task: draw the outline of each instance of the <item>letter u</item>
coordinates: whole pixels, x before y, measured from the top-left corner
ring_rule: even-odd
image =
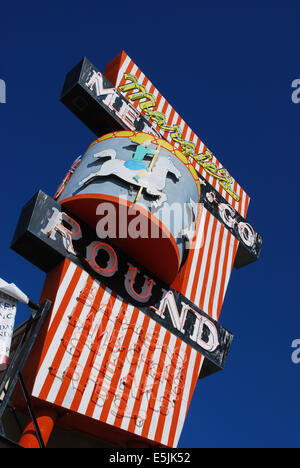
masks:
[[[153,279],[151,279],[144,275],[144,283],[141,290],[140,294],[135,291],[134,287],[134,283],[136,276],[139,271],[136,267],[133,267],[129,262],[127,267],[129,267],[124,279],[124,285],[127,292],[132,298],[139,302],[144,303],[148,302],[150,298],[153,285],[155,284]]]

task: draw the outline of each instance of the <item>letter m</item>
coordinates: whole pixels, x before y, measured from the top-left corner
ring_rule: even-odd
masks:
[[[91,89],[95,86],[96,94],[98,96],[103,95],[112,94],[115,92],[115,88],[106,88],[106,90],[103,86],[103,76],[100,72],[96,72],[94,69],[92,75],[87,83],[84,84]]]

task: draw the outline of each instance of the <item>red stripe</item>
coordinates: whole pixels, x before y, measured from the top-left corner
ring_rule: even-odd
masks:
[[[218,317],[219,317],[221,309],[223,302],[225,286],[225,284],[227,269],[229,253],[229,250],[231,238],[232,235],[228,232],[227,237],[226,243],[224,260],[222,274],[220,288],[218,303],[217,310]]]
[[[169,411],[169,404],[171,403],[175,406],[179,406],[179,399],[174,398],[171,393],[172,391],[174,378],[174,374],[176,371],[177,363],[179,354],[178,352],[173,355],[169,369],[164,394],[162,398],[162,404],[159,418],[158,419],[157,426],[155,434],[155,440],[161,440],[162,438],[166,417]],[[182,341],[177,338],[176,341],[175,349],[179,349]]]
[[[210,270],[213,266],[211,262],[212,253],[215,241],[215,236],[217,224],[218,222],[215,217],[213,217],[213,221],[212,230],[210,235],[210,239],[205,238],[209,243],[208,255],[207,255],[205,271],[202,285],[202,289],[199,303],[202,310],[204,309],[205,294],[207,289],[207,284]],[[213,215],[209,215],[210,218]],[[208,313],[210,312],[208,311],[204,311]]]
[[[155,351],[161,326],[156,322],[153,332],[148,350],[146,357],[145,363],[141,377],[139,386],[138,391],[138,395],[141,395],[141,397],[135,400],[133,407],[132,414],[137,416],[139,413],[142,401],[142,396],[144,392],[145,387],[145,383],[147,379],[147,376],[149,373],[153,355]],[[128,426],[128,431],[134,432],[135,428],[135,422],[132,418]]]
[[[82,270],[77,267],[75,273],[73,276],[69,287],[60,305],[59,309],[56,314],[51,327],[47,336],[48,346],[47,351],[53,339],[55,333],[69,303],[76,287],[78,283]],[[39,397],[43,399],[47,399],[47,397],[55,378],[55,372],[59,367],[65,351],[64,343],[69,342],[70,332],[67,327],[59,347],[51,364],[51,368],[54,369],[54,373],[49,373],[44,383],[40,393]],[[82,304],[78,303],[74,310],[74,316],[78,316],[82,308]],[[86,282],[90,282],[89,277],[88,277]]]
[[[199,278],[200,275],[202,262],[204,261],[205,247],[206,242],[210,242],[210,239],[207,238],[207,234],[209,225],[210,217],[210,215],[207,211],[204,224],[203,233],[203,240],[204,244],[203,245],[199,251],[198,257],[193,280],[193,283],[190,296],[190,300],[194,303],[196,294],[198,288]],[[202,282],[201,288],[203,287],[203,283]]]
[[[109,347],[107,347],[102,363],[100,370],[99,370],[97,382],[94,388],[93,394],[87,408],[86,415],[92,417],[97,402],[98,396],[101,390],[105,376],[107,364],[111,357],[117,338],[126,310],[123,306],[118,315],[118,319],[115,324],[114,328],[114,332],[111,338],[110,337]],[[95,353],[94,360],[97,358]],[[94,362],[91,363],[94,364]]]
[[[208,310],[208,312],[212,317],[214,312],[213,307],[215,293],[218,275],[220,267],[220,256],[223,243],[223,239],[224,233],[225,228],[221,225],[220,226],[220,232],[216,257],[213,267],[214,267],[214,271],[213,280],[210,292],[210,296]]]
[[[177,403],[173,413],[172,424],[171,424],[169,436],[168,441],[168,446],[173,447],[174,443],[175,436],[178,424],[178,420],[180,413],[183,394],[183,392],[181,392],[181,393],[177,395],[176,401]],[[188,364],[185,368],[183,373],[181,373],[181,382],[182,388],[184,388],[186,380],[188,368]],[[184,363],[185,362],[189,363],[192,349],[189,345],[186,348]]]
[[[104,292],[103,288],[99,287],[95,298],[91,307],[92,312],[88,316],[83,325],[82,330],[75,349],[69,366],[66,372],[64,379],[57,395],[54,403],[58,405],[62,404],[66,394],[69,386],[73,378],[76,367],[80,357],[81,353],[84,348],[86,340],[88,336],[94,321],[93,310],[97,311],[101,302]],[[76,322],[70,321],[70,326],[76,327]],[[87,296],[91,290],[87,290],[86,292]]]
[[[123,364],[126,360],[126,356],[128,352],[128,348],[134,331],[134,326],[129,326],[124,339],[124,348],[120,355],[116,366],[119,371],[114,374],[110,387],[110,393],[115,395],[115,389],[118,388],[118,384],[122,369]],[[122,397],[122,402],[126,401],[126,405],[130,393],[134,378],[137,363],[138,363],[142,347],[139,343],[135,348],[133,357],[124,387],[124,391]],[[148,326],[150,319],[149,317],[145,315],[138,338],[137,343],[143,342],[143,336]],[[106,420],[108,416],[111,405],[111,402],[107,400],[104,405],[101,415],[101,420]],[[123,408],[119,406],[119,410],[117,413],[114,426],[120,427],[123,418],[124,412]],[[138,319],[139,311],[135,307],[133,316],[130,323],[134,325]]]
[[[153,412],[155,407],[159,385],[159,383],[161,376],[161,369],[163,369],[166,356],[166,350],[169,344],[171,338],[171,334],[167,331],[165,335],[164,341],[157,369],[154,380],[154,384],[151,393],[149,397],[149,401],[146,418],[142,431],[142,436],[147,438],[149,431],[150,425],[152,420]]]
[[[91,347],[90,351],[79,382],[75,396],[70,407],[70,410],[77,411],[82,399],[83,394],[88,383],[91,378],[92,369],[96,358],[105,333],[109,319],[110,312],[114,304],[116,297],[114,297],[109,300],[107,305],[103,306],[104,309],[102,318],[99,325],[96,336]],[[101,285],[102,294],[103,296],[105,292],[105,288]]]

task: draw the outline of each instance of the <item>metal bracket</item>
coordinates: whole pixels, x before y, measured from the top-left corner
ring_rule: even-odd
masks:
[[[23,368],[44,321],[52,305],[51,301],[46,300],[33,315],[32,312],[26,323],[26,327],[15,352],[2,379],[0,386],[0,395],[5,394],[0,404],[0,434],[2,437],[2,441],[6,437],[2,422],[3,415],[8,405],[13,392],[17,383],[21,386],[28,410],[36,431],[36,434],[41,448],[45,448],[43,440],[41,436],[33,408],[31,404],[30,397],[27,391],[21,372]]]

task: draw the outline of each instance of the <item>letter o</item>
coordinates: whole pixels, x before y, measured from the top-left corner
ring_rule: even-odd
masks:
[[[86,260],[94,271],[105,277],[109,277],[113,276],[116,272],[118,268],[118,261],[117,256],[115,250],[111,246],[107,244],[102,242],[94,241],[87,248],[87,256]],[[104,269],[98,265],[96,261],[96,255],[101,251],[105,251],[109,256],[106,267]]]
[[[224,204],[225,203],[220,203],[218,207],[219,209],[219,213],[224,223],[231,228],[234,226],[235,222],[234,217],[236,213],[235,209],[230,205]],[[228,213],[227,211],[229,211],[229,215]]]
[[[245,244],[249,247],[251,247],[254,245],[255,241],[255,234],[253,229],[248,223],[240,222],[238,225],[238,231],[241,238],[244,244]]]

